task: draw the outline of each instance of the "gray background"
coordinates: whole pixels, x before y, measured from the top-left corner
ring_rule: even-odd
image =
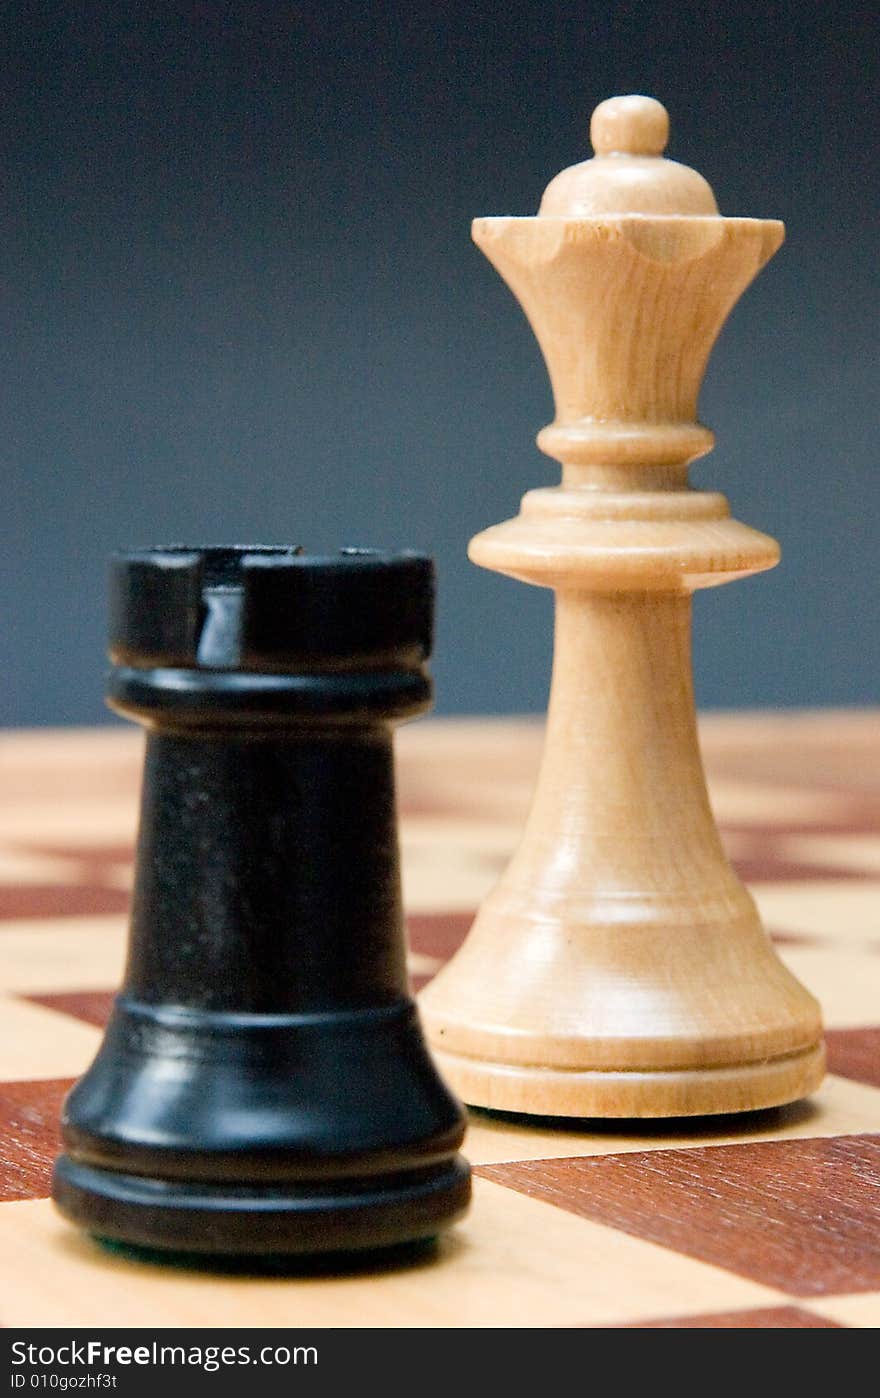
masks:
[[[725,490],[740,518],[781,537],[784,563],[774,573],[698,597],[695,672],[704,706],[857,704],[878,698],[876,392],[876,144],[872,110],[876,37],[854,8],[814,4],[422,4],[75,5],[6,6],[0,94],[0,316],[4,629],[0,721],[19,725],[101,721],[104,560],[114,546],[168,541],[296,541],[322,549],[346,543],[425,547],[438,557],[441,605],[435,671],[441,712],[536,710],[545,704],[550,652],[550,594],[475,569],[464,557],[469,535],[516,512],[521,493],[558,477],[532,440],[551,415],[550,391],[536,345],[512,297],[468,239],[474,214],[532,213],[550,176],[585,155],[591,106],[613,92],[648,91],[667,103],[673,120],[672,155],[702,170],[727,214],[783,217],[789,240],[733,314],[711,362],[700,409],[720,445],[694,472],[695,483]]]

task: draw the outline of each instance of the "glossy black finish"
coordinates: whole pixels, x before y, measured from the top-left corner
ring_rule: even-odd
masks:
[[[426,1049],[407,985],[393,781],[391,722],[427,707],[433,599],[432,566],[426,557],[349,551],[332,558],[310,558],[296,550],[176,548],[119,556],[112,564],[109,703],[149,727],[126,979],[97,1059],[68,1097],[52,1193],[65,1215],[102,1236],[141,1246],[221,1255],[338,1252],[394,1245],[431,1236],[463,1210],[469,1197],[469,1170],[457,1153],[464,1131],[464,1111],[442,1084]]]

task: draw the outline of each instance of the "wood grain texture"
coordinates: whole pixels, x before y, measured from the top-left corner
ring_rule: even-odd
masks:
[[[479,1174],[579,1215],[731,1270],[794,1296],[839,1295],[873,1291],[880,1287],[880,1136],[859,1136],[781,1141],[552,1161],[530,1161],[479,1167]]]
[[[49,1198],[52,1164],[60,1146],[60,1115],[63,1099],[72,1085],[72,1079],[8,1082],[0,1083],[0,1201]]]
[[[577,1120],[491,1113],[478,1109],[471,1110],[467,1141],[468,1157],[473,1165],[495,1165],[527,1160],[565,1159],[729,1145],[776,1140],[873,1134],[880,1129],[880,1090],[842,1077],[828,1075],[815,1096],[777,1108],[755,1112],[697,1118],[622,1121],[618,1119]]]
[[[713,435],[697,421],[697,400],[711,347],[736,301],[783,240],[780,222],[722,217],[702,176],[662,157],[668,122],[660,103],[636,95],[603,103],[593,115],[595,157],[552,180],[536,218],[482,218],[474,222],[474,239],[519,299],[540,344],[552,383],[556,414],[537,444],[562,464],[561,486],[528,492],[517,517],[476,535],[468,554],[479,565],[556,590],[556,618],[553,674],[543,762],[522,841],[458,954],[421,994],[424,1023],[442,1069],[466,1102],[495,1109],[572,1117],[664,1117],[751,1110],[804,1097],[822,1081],[824,1055],[819,1005],[780,960],[764,932],[755,906],[725,857],[710,807],[697,739],[691,672],[691,593],[774,566],[779,554],[774,540],[732,519],[724,496],[690,489],[687,465],[712,448]]]
[[[671,1328],[682,1329],[705,1328],[846,1328],[841,1322],[792,1306],[780,1306],[754,1310],[734,1311],[710,1315],[698,1315],[668,1319],[630,1323],[616,1328]]]

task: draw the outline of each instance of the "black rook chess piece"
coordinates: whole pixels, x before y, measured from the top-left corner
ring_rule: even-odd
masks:
[[[111,571],[109,704],[146,726],[148,734],[129,952],[124,982],[96,1060],[67,1098],[53,1192],[61,1213],[98,1236],[152,1248],[239,1255],[321,1253],[387,1246],[431,1237],[463,1211],[469,1198],[469,1169],[457,1152],[464,1133],[464,1111],[441,1082],[426,1048],[407,984],[394,793],[391,725],[429,706],[433,584],[432,561],[418,554],[346,550],[333,557],[309,557],[296,548],[172,548],[119,554]]]

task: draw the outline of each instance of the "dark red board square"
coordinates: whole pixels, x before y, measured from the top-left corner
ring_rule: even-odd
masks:
[[[880,1136],[858,1135],[519,1162],[478,1167],[477,1174],[590,1219],[797,1296],[861,1293],[880,1289]]]
[[[5,1082],[0,1085],[0,1201],[4,1202],[48,1197],[50,1193],[52,1164],[60,1148],[59,1124],[62,1102],[74,1081],[68,1080],[53,1080]]]

